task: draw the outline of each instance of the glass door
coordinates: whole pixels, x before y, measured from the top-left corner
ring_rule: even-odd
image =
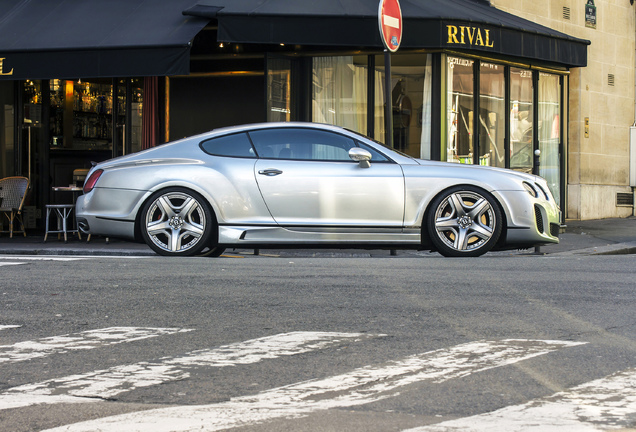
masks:
[[[561,143],[561,83],[560,76],[552,74],[541,72],[539,76],[538,95],[538,135],[540,155],[539,162],[539,175],[545,178],[557,203],[560,203],[561,153],[560,155]]]

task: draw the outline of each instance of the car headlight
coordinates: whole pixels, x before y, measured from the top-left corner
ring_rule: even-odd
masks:
[[[537,198],[538,196],[537,190],[529,183],[525,182],[523,182],[523,185],[526,190],[532,197]]]

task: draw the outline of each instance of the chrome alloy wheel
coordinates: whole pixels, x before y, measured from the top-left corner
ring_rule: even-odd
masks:
[[[433,210],[429,219],[429,233],[431,233],[431,239],[441,253],[446,256],[479,256],[489,251],[497,241],[501,232],[501,213],[493,198],[476,188],[468,187],[454,188],[436,199],[433,203]]]
[[[193,255],[198,253],[206,246],[211,230],[212,218],[206,204],[200,196],[192,192],[178,189],[174,189],[161,192],[144,206],[142,233],[144,238],[151,248],[161,255]]]

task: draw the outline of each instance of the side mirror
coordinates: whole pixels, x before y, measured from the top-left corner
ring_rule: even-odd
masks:
[[[354,161],[359,162],[360,168],[370,168],[371,164],[370,163],[372,156],[370,152],[364,149],[358,147],[354,147],[349,150],[349,157]]]

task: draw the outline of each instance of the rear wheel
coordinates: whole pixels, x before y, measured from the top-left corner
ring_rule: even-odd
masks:
[[[491,250],[498,240],[502,230],[502,217],[501,212],[494,198],[486,192],[478,188],[470,186],[462,186],[449,189],[433,200],[428,214],[427,227],[432,243],[441,254],[448,257],[473,257],[482,255]]]
[[[145,242],[158,254],[169,256],[190,256],[199,254],[209,244],[212,233],[216,226],[213,215],[209,206],[201,196],[195,192],[182,188],[170,188],[158,192],[151,196],[142,209],[141,232]]]

